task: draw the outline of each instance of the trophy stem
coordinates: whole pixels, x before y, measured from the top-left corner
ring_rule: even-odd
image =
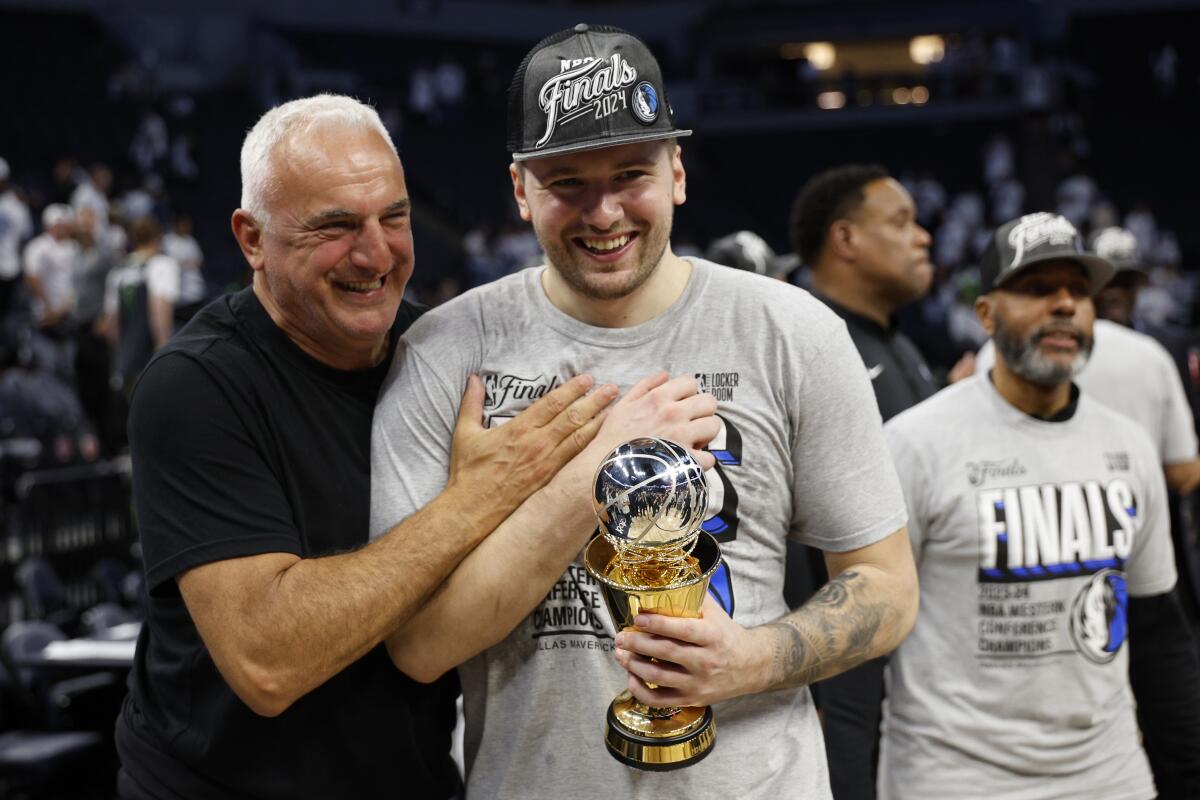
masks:
[[[643,770],[662,771],[677,769],[700,761],[712,750],[716,735],[715,719],[710,707],[656,707],[641,703],[626,689],[612,701],[608,710],[605,740],[611,755],[624,764]],[[708,533],[701,532],[692,553],[697,568],[687,580],[663,586],[632,586],[619,580],[628,577],[623,570],[613,570],[615,548],[602,536],[595,537],[585,550],[584,560],[589,572],[600,582],[606,605],[618,630],[634,628],[633,621],[639,613],[648,612],[696,618],[706,593],[709,578],[720,562],[720,546]]]

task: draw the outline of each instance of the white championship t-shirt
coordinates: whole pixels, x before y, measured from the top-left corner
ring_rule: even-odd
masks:
[[[1006,401],[982,372],[893,418],[884,428],[910,509],[909,531],[920,578],[920,611],[914,630],[889,659],[879,783],[881,798],[1004,798],[1008,800],[1147,800],[1156,794],[1139,738],[1128,676],[1127,597],[1162,594],[1176,581],[1163,474],[1154,448],[1140,426],[1082,393],[1071,419],[1049,423],[1024,414]]]
[[[788,613],[782,594],[787,537],[827,550],[846,551],[877,542],[905,525],[906,511],[881,430],[879,413],[865,370],[841,319],[806,292],[778,281],[693,259],[693,270],[682,296],[657,318],[630,328],[588,326],[552,306],[539,282],[544,268],[526,270],[469,292],[423,315],[404,336],[375,411],[372,447],[372,535],[377,536],[430,501],[447,481],[452,430],[468,374],[478,373],[486,386],[485,416],[491,426],[513,417],[560,383],[585,371],[625,390],[656,371],[694,375],[703,390],[718,398],[722,430],[710,446],[720,466],[709,472],[710,502],[704,528],[721,540],[725,563],[712,582],[735,621],[750,628]],[[612,655],[614,629],[596,583],[577,560],[506,639],[460,667],[466,720],[465,749],[469,797],[533,800],[572,797],[646,798],[828,798],[830,791],[821,730],[807,687],[742,697],[714,706],[718,733],[714,749],[703,761],[672,773],[644,772],[624,766],[607,753],[603,737],[607,706],[629,679]]]

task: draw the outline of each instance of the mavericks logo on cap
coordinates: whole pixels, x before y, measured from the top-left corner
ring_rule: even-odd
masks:
[[[643,81],[636,86],[632,93],[632,111],[635,118],[640,122],[647,125],[653,124],[658,117],[659,109],[659,101],[654,87],[647,81]]]
[[[1039,212],[1024,216],[1010,231],[1007,238],[1007,243],[1013,250],[1013,256],[1010,267],[1021,264],[1027,251],[1046,244],[1075,246],[1079,237],[1074,226],[1062,216],[1045,212]]]
[[[617,52],[605,60],[590,58],[561,60],[561,72],[544,83],[539,93],[539,104],[546,117],[546,130],[534,147],[541,148],[549,142],[558,127],[586,115],[593,115],[595,119],[601,119],[627,106],[625,89],[637,81],[637,69]],[[657,116],[657,98],[651,90],[654,112]]]

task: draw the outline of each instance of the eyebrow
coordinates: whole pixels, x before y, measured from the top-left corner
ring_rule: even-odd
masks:
[[[361,215],[354,211],[340,208],[335,208],[322,211],[305,220],[305,227],[316,227],[325,222],[349,218],[357,218]],[[403,198],[392,203],[380,212],[381,217],[400,211],[406,211],[412,206],[409,198]]]

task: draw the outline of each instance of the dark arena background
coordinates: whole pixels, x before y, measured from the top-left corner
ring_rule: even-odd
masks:
[[[1150,277],[1136,305],[1138,323],[1165,333],[1196,414],[1200,385],[1198,324],[1200,80],[1200,2],[1161,0],[777,0],[773,2],[492,2],[488,0],[206,0],[0,0],[0,342],[0,797],[114,798],[117,761],[112,739],[142,611],[141,563],[125,428],[125,388],[102,334],[104,273],[80,285],[75,308],[54,332],[37,325],[25,273],[30,244],[54,222],[55,203],[74,208],[71,237],[108,248],[111,270],[136,246],[139,222],[150,218],[168,236],[162,246],[190,275],[188,298],[174,309],[178,325],[211,298],[246,286],[250,273],[230,231],[230,213],[240,204],[239,151],[245,133],[265,110],[286,100],[321,92],[349,94],[375,106],[399,149],[412,199],[416,266],[407,294],[429,306],[541,260],[537,240],[515,212],[505,144],[506,88],[522,55],[541,37],[581,21],[617,25],[640,35],[659,57],[675,115],[695,135],[682,141],[688,199],[675,215],[674,252],[702,256],[711,241],[740,230],[757,233],[788,266],[790,282],[807,285],[806,267],[792,254],[788,216],[799,186],[822,169],[849,162],[881,163],[907,187],[931,236],[935,278],[928,295],[900,312],[901,324],[939,378],[987,339],[971,311],[979,289],[978,261],[991,228],[1028,211],[1059,211],[1085,233],[1115,224],[1132,230]],[[1195,620],[1198,547],[1194,497],[1176,501],[1176,545],[1185,605]]]

